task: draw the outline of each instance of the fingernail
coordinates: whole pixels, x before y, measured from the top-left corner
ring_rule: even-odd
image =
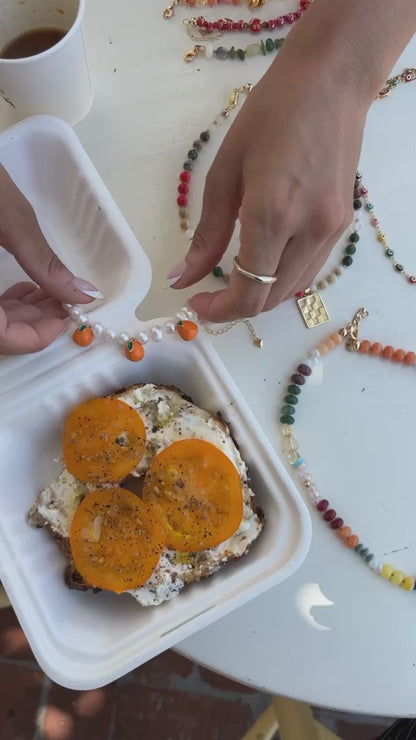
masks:
[[[79,290],[89,297],[96,299],[103,299],[104,297],[101,292],[96,289],[96,287],[87,281],[76,276],[73,281],[73,286],[78,290]]]
[[[167,276],[167,281],[170,286],[175,282],[180,279],[185,271],[187,264],[184,259],[179,263],[175,267],[171,269]]]

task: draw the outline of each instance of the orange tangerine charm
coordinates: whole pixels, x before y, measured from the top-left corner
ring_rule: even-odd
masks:
[[[198,329],[197,325],[193,322],[189,320],[180,320],[176,325],[176,329],[181,338],[185,341],[192,341],[197,337],[198,333]]]
[[[94,336],[92,329],[87,325],[81,325],[75,330],[73,334],[73,338],[74,342],[80,346],[85,347],[89,346],[93,342]]]
[[[142,360],[145,354],[145,351],[143,346],[139,341],[135,340],[130,340],[126,345],[125,350],[125,354],[128,359],[133,362],[137,362]]]

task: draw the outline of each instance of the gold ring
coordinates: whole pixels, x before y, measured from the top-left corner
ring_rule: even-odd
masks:
[[[276,275],[271,276],[259,275],[255,273],[249,271],[243,268],[239,260],[238,256],[235,256],[233,262],[234,266],[238,272],[249,279],[264,285],[270,285],[275,283],[278,279]]]

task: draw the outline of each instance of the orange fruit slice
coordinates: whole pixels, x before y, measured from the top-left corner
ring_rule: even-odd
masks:
[[[63,434],[63,455],[67,470],[79,480],[94,483],[112,483],[120,481],[128,475],[139,462],[145,452],[146,434],[144,423],[138,413],[126,403],[115,398],[96,398],[81,404],[72,411],[66,421]]]
[[[153,510],[132,492],[118,488],[109,488],[95,491],[87,495],[77,508],[70,529],[70,544],[75,567],[87,583],[91,586],[120,593],[140,587],[150,578],[158,563],[164,547],[165,533]]]
[[[199,439],[187,439],[172,443],[154,458],[146,476],[143,489],[143,500],[156,507],[166,531],[166,547],[185,552],[197,552],[214,547],[225,541],[235,533],[243,519],[243,500],[241,480],[237,470],[229,458],[214,445]]]

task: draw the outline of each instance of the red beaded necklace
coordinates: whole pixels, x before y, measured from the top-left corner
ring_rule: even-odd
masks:
[[[174,0],[173,3],[166,8],[163,13],[163,18],[168,19],[173,18],[175,9],[178,5],[191,7],[200,6],[208,6],[212,7],[216,5],[227,5],[237,6],[241,4],[241,0]],[[267,0],[248,0],[248,9],[253,10],[264,6]]]
[[[195,41],[213,33],[220,35],[230,32],[250,32],[256,34],[265,31],[273,30],[291,24],[300,19],[311,3],[311,0],[300,0],[299,6],[296,11],[267,20],[263,21],[258,18],[254,18],[248,21],[242,20],[235,21],[231,19],[224,18],[214,21],[209,21],[203,16],[188,18],[183,21],[188,33]],[[199,32],[199,36],[195,35]]]

